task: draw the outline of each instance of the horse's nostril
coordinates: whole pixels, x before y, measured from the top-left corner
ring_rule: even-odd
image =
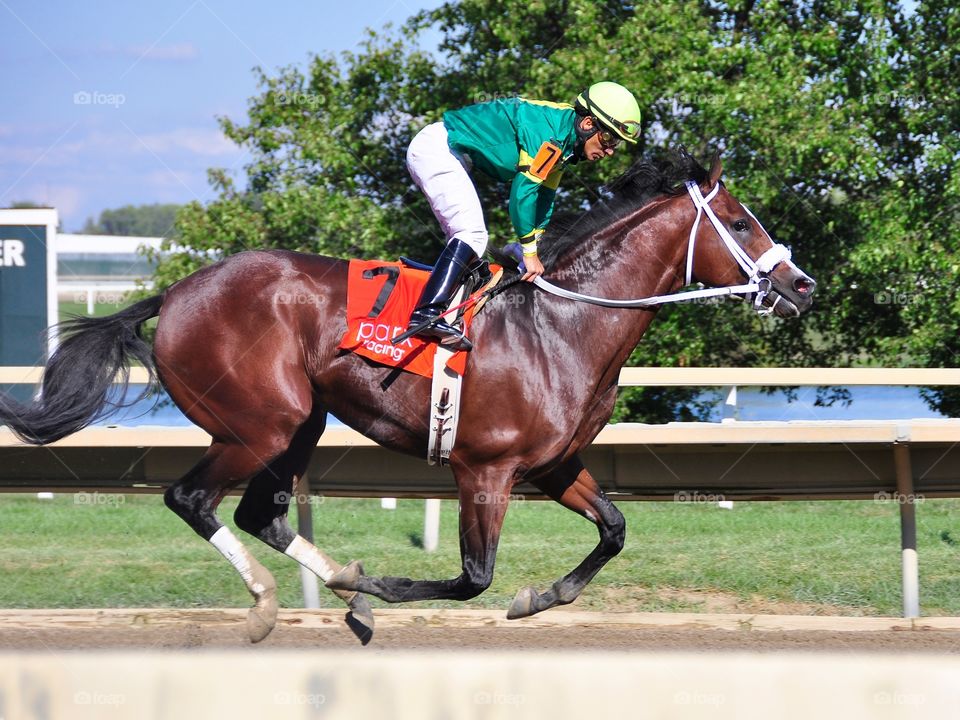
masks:
[[[807,295],[812,294],[816,286],[816,282],[812,279],[807,277],[801,277],[796,279],[795,278],[793,285],[796,292],[801,295]]]

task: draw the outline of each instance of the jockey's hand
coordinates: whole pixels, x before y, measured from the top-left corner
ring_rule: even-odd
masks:
[[[544,268],[538,256],[536,255],[531,255],[529,256],[524,256],[523,260],[526,271],[522,279],[525,281],[532,282],[544,272]]]

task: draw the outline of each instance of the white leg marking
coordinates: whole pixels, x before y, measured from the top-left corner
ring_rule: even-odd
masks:
[[[262,584],[254,582],[252,569],[252,565],[255,561],[243,545],[227,527],[223,526],[210,538],[210,542],[226,557],[239,573],[252,593],[259,595],[266,589]]]
[[[313,545],[301,537],[298,534],[286,549],[284,553],[295,560],[326,582],[337,571],[332,565],[332,560]]]

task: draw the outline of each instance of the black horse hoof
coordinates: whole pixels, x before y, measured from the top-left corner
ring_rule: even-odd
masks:
[[[373,636],[375,622],[371,607],[365,595],[358,592],[349,603],[350,611],[346,615],[345,619],[348,626],[364,646],[368,644]]]

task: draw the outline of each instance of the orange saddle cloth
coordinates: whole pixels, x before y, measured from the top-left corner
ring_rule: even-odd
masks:
[[[429,276],[429,272],[411,268],[396,262],[351,260],[349,266],[347,298],[347,317],[348,329],[338,346],[386,366],[399,368],[426,377],[432,377],[437,343],[410,337],[395,346],[390,341],[405,331],[411,314]],[[468,352],[462,351],[453,354],[446,366],[460,375],[464,374]],[[472,306],[464,315],[467,330],[474,313]]]

